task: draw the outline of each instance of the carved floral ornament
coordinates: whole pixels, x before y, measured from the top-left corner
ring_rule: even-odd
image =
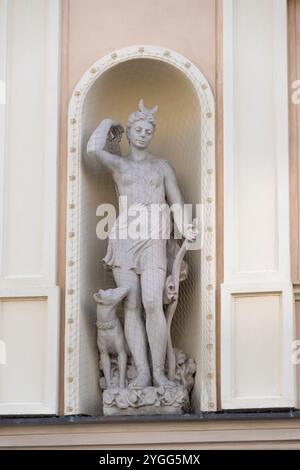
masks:
[[[92,86],[103,73],[110,68],[120,63],[134,59],[144,58],[162,61],[172,65],[183,73],[193,86],[199,100],[201,115],[201,180],[204,224],[208,228],[204,232],[204,240],[201,258],[201,337],[199,341],[201,352],[201,363],[200,367],[201,381],[201,411],[216,411],[215,354],[215,109],[214,98],[210,87],[205,77],[188,59],[175,52],[156,46],[133,46],[115,51],[98,60],[82,77],[75,88],[70,101],[68,123],[68,193],[67,216],[67,255],[66,278],[67,287],[66,304],[65,359],[65,414],[75,414],[79,412],[79,362],[78,358],[79,350],[79,317],[80,313],[79,302],[78,272],[79,248],[78,237],[80,228],[79,223],[80,172],[82,112],[85,99]]]

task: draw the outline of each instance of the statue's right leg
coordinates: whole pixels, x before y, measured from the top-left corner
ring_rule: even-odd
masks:
[[[129,293],[124,302],[124,331],[127,343],[137,368],[138,375],[129,386],[133,387],[145,387],[151,385],[151,377],[147,353],[147,340],[145,327],[142,314],[141,290],[139,277],[133,270],[118,268],[114,268],[113,273],[115,281],[118,287],[129,287],[130,289]]]

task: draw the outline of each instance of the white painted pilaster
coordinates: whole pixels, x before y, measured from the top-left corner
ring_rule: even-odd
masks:
[[[292,289],[290,273],[289,220],[289,170],[287,52],[287,6],[285,0],[224,0],[224,158],[224,283],[222,287],[222,408],[262,408],[295,406],[294,368],[291,362],[291,346],[294,336],[294,319]],[[264,377],[269,377],[269,382],[265,382]]]

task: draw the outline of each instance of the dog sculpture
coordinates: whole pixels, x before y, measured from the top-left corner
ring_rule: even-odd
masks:
[[[122,287],[105,290],[100,290],[92,296],[97,304],[97,343],[107,388],[111,388],[114,386],[111,379],[111,364],[110,355],[113,354],[117,355],[119,370],[119,388],[125,388],[126,382],[126,368],[127,364],[126,341],[121,323],[116,313],[117,306],[127,295],[130,289]]]

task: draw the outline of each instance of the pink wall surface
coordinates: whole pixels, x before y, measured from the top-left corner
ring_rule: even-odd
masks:
[[[216,67],[215,46],[216,27],[215,22],[216,9],[215,0],[70,0],[69,4],[68,25],[69,44],[68,57],[69,95],[85,71],[97,60],[116,49],[134,45],[155,45],[168,48],[185,56],[191,61],[202,71],[209,81],[213,89],[215,89],[215,71]]]

